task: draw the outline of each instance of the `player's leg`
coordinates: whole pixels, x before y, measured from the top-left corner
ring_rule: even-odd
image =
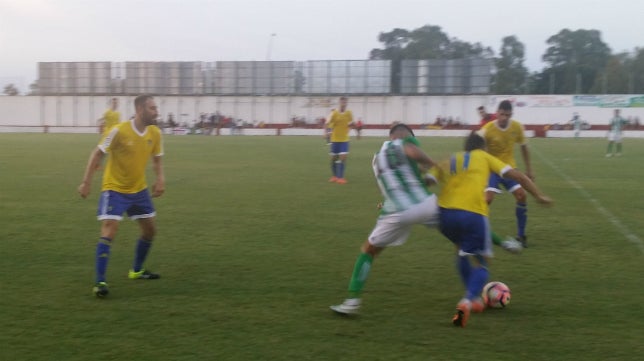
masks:
[[[512,180],[506,180],[505,184],[508,190],[508,191],[512,193],[516,201],[515,212],[517,223],[517,240],[519,240],[524,248],[527,248],[527,242],[526,229],[528,217],[527,212],[528,212],[527,205],[527,195],[524,189],[516,182]]]
[[[494,199],[495,195],[501,193],[500,184],[502,177],[496,174],[492,173],[488,180],[488,184],[485,190],[486,203],[491,204]]]
[[[609,133],[608,138],[609,141],[606,153],[606,157],[610,157],[613,155],[612,152],[614,140],[614,135],[611,133]]]
[[[334,311],[341,314],[354,314],[358,312],[361,304],[362,291],[367,280],[375,257],[383,251],[385,247],[403,244],[409,236],[412,225],[403,225],[399,222],[400,214],[391,214],[379,218],[374,228],[368,238],[361,247],[361,251],[355,262],[348,287],[349,297],[342,304],[329,307]]]
[[[329,182],[336,182],[339,177],[338,176],[339,171],[338,170],[339,154],[338,147],[336,142],[332,142],[330,146],[330,153],[332,177],[329,180]]]
[[[105,191],[101,193],[97,213],[97,218],[101,223],[100,237],[96,245],[95,260],[95,267],[96,277],[93,289],[94,294],[98,297],[105,297],[109,293],[106,281],[106,273],[110,256],[112,243],[117,233],[119,227],[119,223],[122,218],[122,214],[127,206],[126,200],[122,198],[120,194],[112,191]]]
[[[345,170],[345,166],[349,150],[349,142],[342,142],[338,144],[338,153],[339,155],[337,163],[337,167],[338,172],[337,176],[338,178],[337,183],[341,184],[345,184],[346,180],[344,176]]]
[[[465,286],[465,293],[462,299],[457,303],[456,312],[451,322],[456,326],[465,327],[468,320],[470,312],[481,312],[484,307],[480,297],[482,289],[488,279],[487,259],[492,253],[491,249],[490,228],[487,218],[481,215],[470,212],[457,210],[447,210],[441,220],[446,222],[446,226],[440,230],[457,245],[457,266]]]
[[[150,197],[148,191],[144,190],[131,196],[135,199],[134,205],[127,210],[129,216],[138,222],[141,232],[141,236],[137,241],[132,269],[129,271],[128,276],[131,279],[157,279],[161,277],[143,267],[156,234],[156,228],[155,217],[156,213]]]

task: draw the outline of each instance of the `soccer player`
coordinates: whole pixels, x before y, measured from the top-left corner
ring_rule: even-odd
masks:
[[[622,130],[624,126],[628,123],[627,120],[621,117],[619,109],[614,109],[614,117],[610,120],[609,124],[610,130],[609,128],[608,138],[609,142],[606,154],[606,157],[611,157],[614,155],[621,156],[622,148]],[[613,145],[615,142],[615,151],[613,151]]]
[[[331,133],[330,139],[331,143],[330,148],[332,176],[328,181],[340,184],[346,184],[347,182],[344,176],[346,159],[349,152],[349,134],[353,120],[352,113],[347,107],[348,99],[342,96],[339,101],[339,108],[333,110],[325,127],[329,128]]]
[[[120,123],[120,112],[117,111],[118,107],[118,98],[111,98],[110,108],[107,109],[99,120],[100,127],[101,133],[104,137],[112,127]]]
[[[487,112],[484,106],[480,106],[476,109],[481,118],[479,127],[483,127],[486,124],[497,119],[497,115],[488,113]]]
[[[93,292],[98,297],[104,297],[109,293],[106,281],[106,272],[112,243],[116,235],[123,213],[127,213],[130,218],[139,222],[141,235],[137,242],[133,266],[128,275],[129,279],[158,279],[159,275],[143,268],[143,264],[151,246],[156,232],[155,217],[156,213],[148,189],[145,174],[147,162],[152,157],[156,181],[151,188],[151,197],[159,197],[165,192],[165,178],[161,158],[163,154],[161,131],[155,124],[159,113],[153,97],[148,95],[139,95],[134,102],[136,113],[134,119],[119,124],[111,128],[91,154],[81,183],[77,190],[83,199],[89,195],[92,177],[97,165],[101,162],[105,154],[109,155],[103,176],[102,189],[96,218],[101,222],[100,236],[96,249],[96,280]]]
[[[483,193],[492,172],[501,177],[512,179],[534,196],[538,203],[549,204],[553,201],[543,194],[526,175],[484,151],[486,141],[473,131],[466,139],[464,150],[451,156],[448,164],[436,167],[438,180],[442,186],[438,199],[440,209],[439,228],[442,234],[455,244],[457,253],[456,262],[457,268],[466,290],[462,299],[458,302],[452,322],[456,326],[465,327],[471,312],[483,312],[484,305],[480,297],[482,290],[488,279],[488,260],[492,255],[492,250],[488,218],[489,206]]]
[[[573,127],[574,133],[574,138],[578,138],[580,134],[582,123],[583,122],[578,113],[573,113],[573,117],[570,121]]]
[[[497,112],[497,119],[486,124],[480,131],[486,142],[487,146],[487,150],[490,154],[516,169],[516,164],[514,153],[515,144],[519,143],[525,167],[525,173],[530,179],[534,180],[527,143],[524,133],[523,126],[517,120],[511,120],[513,107],[511,101],[505,100],[499,104]],[[505,179],[495,174],[491,174],[488,186],[485,192],[488,203],[492,203],[496,193],[501,193],[500,184],[508,191],[512,193],[516,201],[515,213],[517,221],[517,239],[522,243],[523,247],[527,247],[527,238],[525,230],[527,223],[527,200],[526,193],[519,183],[511,179]]]
[[[375,155],[372,162],[373,171],[384,200],[375,226],[362,246],[354,266],[349,285],[349,297],[341,304],[329,307],[334,311],[341,314],[353,314],[357,313],[361,304],[361,293],[375,258],[385,247],[403,245],[409,236],[413,225],[420,224],[435,226],[438,218],[438,209],[436,196],[426,189],[420,168],[427,169],[434,165],[433,161],[421,150],[412,130],[405,124],[400,123],[393,126],[390,130],[390,140],[386,141]]]

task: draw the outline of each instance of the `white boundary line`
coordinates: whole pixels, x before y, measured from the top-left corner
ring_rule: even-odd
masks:
[[[533,147],[530,148],[536,151],[534,152],[540,160],[551,168],[557,174],[575,189],[589,202],[594,206],[596,210],[606,218],[627,240],[638,248],[644,256],[644,241],[635,234],[597,200],[587,191],[573,179],[568,176],[553,163],[544,157]]]

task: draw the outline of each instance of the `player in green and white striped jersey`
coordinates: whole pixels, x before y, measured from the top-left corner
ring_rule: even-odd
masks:
[[[614,113],[614,117],[610,120],[609,124],[610,130],[609,128],[608,138],[609,142],[606,154],[606,157],[610,157],[614,155],[620,156],[622,151],[622,130],[625,125],[628,124],[628,121],[620,116],[620,110],[615,108]],[[615,152],[613,152],[613,143],[615,143]]]
[[[438,212],[437,197],[426,189],[422,174],[435,164],[420,148],[412,130],[406,124],[397,124],[390,129],[390,140],[385,142],[375,156],[372,163],[375,176],[384,199],[380,214],[374,228],[361,248],[361,252],[356,261],[349,285],[349,297],[342,304],[331,306],[332,311],[343,314],[352,314],[357,313],[361,303],[361,292],[370,271],[373,260],[385,247],[403,245],[408,238],[414,224],[424,224],[428,226],[436,226],[438,221]]]

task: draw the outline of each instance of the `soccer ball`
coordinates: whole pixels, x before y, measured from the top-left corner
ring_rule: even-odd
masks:
[[[495,282],[490,282],[484,286],[482,293],[483,300],[487,307],[494,308],[502,308],[506,307],[509,303],[511,298],[511,291],[509,287],[505,284],[498,281],[493,281]]]

